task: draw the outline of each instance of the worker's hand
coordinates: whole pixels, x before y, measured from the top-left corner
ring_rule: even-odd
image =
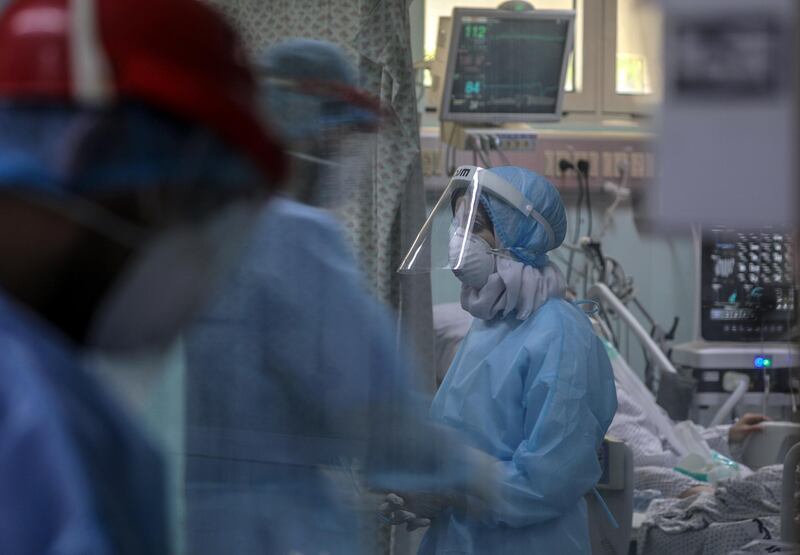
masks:
[[[416,516],[416,514],[406,509],[406,504],[403,498],[393,493],[389,493],[386,497],[385,501],[379,506],[379,514],[386,522],[393,526],[405,524],[408,531],[410,532],[422,527],[426,527],[430,525],[430,519]]]
[[[687,498],[702,493],[714,493],[714,488],[710,486],[699,485],[698,486],[694,486],[686,490],[678,495],[678,498],[681,499]]]
[[[760,431],[764,428],[760,424],[771,419],[761,414],[746,413],[733,425],[731,427],[729,431],[729,442],[734,443],[739,443],[744,441],[751,433]]]
[[[418,492],[405,495],[406,509],[413,512],[417,516],[430,520],[434,519],[442,512],[455,504],[456,500],[454,496],[448,495],[441,493],[432,493]]]

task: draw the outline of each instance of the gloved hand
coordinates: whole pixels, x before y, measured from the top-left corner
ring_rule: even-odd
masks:
[[[419,528],[429,526],[431,521],[428,518],[420,517],[414,513],[404,509],[405,505],[405,500],[401,497],[393,493],[386,495],[386,501],[380,505],[379,512],[382,518],[388,523],[394,526],[405,524],[407,531],[411,532]]]
[[[405,502],[405,509],[414,513],[418,517],[430,520],[437,518],[441,512],[457,504],[456,496],[443,493],[416,492],[404,494],[402,498]]]

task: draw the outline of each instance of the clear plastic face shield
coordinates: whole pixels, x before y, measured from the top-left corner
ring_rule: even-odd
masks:
[[[169,191],[150,190],[131,191],[125,199],[126,208],[119,210],[120,202],[107,202],[102,198],[62,194],[55,198],[39,194],[18,196],[57,212],[130,253],[126,261],[95,309],[84,338],[85,348],[91,353],[126,355],[133,353],[158,352],[169,346],[211,294],[214,288],[234,266],[245,249],[267,196],[263,190],[253,190],[225,196],[217,191],[193,191],[185,196]],[[135,218],[127,216],[131,205],[137,205]]]
[[[355,128],[341,128],[325,131],[308,151],[295,150],[288,153],[294,169],[305,168],[295,175],[289,188],[292,195],[300,202],[316,207],[334,211],[342,209],[350,199],[359,198],[362,192],[371,190],[374,177],[373,172],[376,153],[377,138],[376,133]]]
[[[462,166],[457,169],[405,257],[398,271],[402,273],[412,274],[429,272],[433,269],[448,269],[457,272],[467,270],[476,249],[481,249],[486,253],[499,256],[511,257],[510,251],[497,240],[490,220],[481,203],[481,194],[492,195],[542,224],[552,238],[553,234],[551,226],[534,208],[528,199],[516,188],[498,175],[477,166]],[[449,237],[449,243],[444,242],[444,237]]]
[[[107,236],[123,239],[132,252],[129,264],[115,282],[96,312],[87,336],[88,347],[107,353],[128,353],[160,350],[166,347],[190,321],[216,286],[236,263],[246,246],[247,240],[255,226],[264,195],[227,199],[218,210],[175,223],[155,233],[140,229],[135,240],[127,233],[120,235],[122,221],[112,222],[113,215],[105,219],[107,225],[93,225]]]
[[[263,76],[265,114],[287,147],[291,168],[287,192],[299,202],[324,209],[339,210],[351,199],[372,188],[380,112],[380,103],[359,90],[338,82],[326,82],[303,79],[289,79]]]

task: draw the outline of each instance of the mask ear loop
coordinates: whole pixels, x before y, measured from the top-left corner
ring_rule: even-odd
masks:
[[[510,250],[506,248],[492,248],[488,252],[496,256],[507,259],[516,261],[512,254]]]
[[[102,205],[85,199],[79,196],[60,192],[59,196],[45,194],[29,195],[20,195],[20,197],[36,203],[62,215],[88,229],[111,239],[121,245],[136,250],[151,235],[146,229],[119,216]]]
[[[285,151],[289,156],[308,162],[314,163],[323,166],[338,168],[344,165],[340,162],[325,159],[314,155],[301,152],[297,151]]]

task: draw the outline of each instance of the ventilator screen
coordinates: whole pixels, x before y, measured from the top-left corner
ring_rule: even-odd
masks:
[[[752,230],[737,229],[724,226],[703,227],[701,270],[701,332],[704,339],[711,341],[785,341],[796,321],[796,276],[793,259],[793,247],[790,233],[778,228],[768,227]]]

